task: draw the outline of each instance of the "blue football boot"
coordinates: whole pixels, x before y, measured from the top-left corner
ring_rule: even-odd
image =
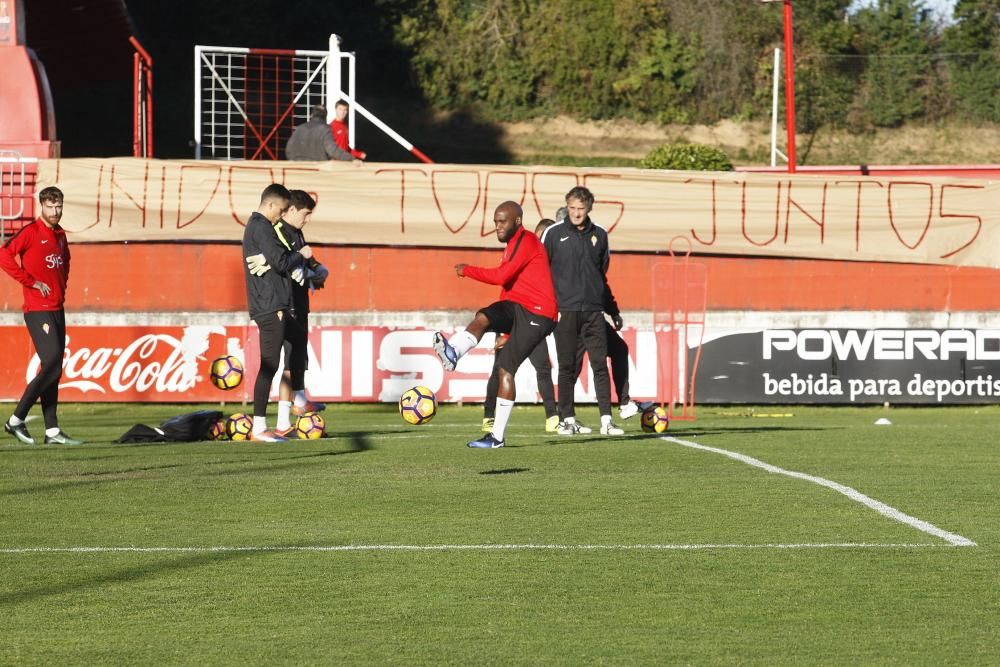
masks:
[[[451,371],[455,370],[458,360],[458,356],[455,350],[445,338],[441,332],[435,332],[433,338],[433,348],[438,355],[442,363],[445,370]]]
[[[505,446],[504,441],[497,439],[492,433],[488,433],[481,438],[467,443],[469,448],[492,449],[501,448]]]

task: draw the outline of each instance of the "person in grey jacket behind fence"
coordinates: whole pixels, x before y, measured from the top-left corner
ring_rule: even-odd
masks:
[[[333,160],[361,162],[337,145],[330,127],[326,121],[326,107],[317,104],[312,110],[310,120],[305,123],[295,127],[286,145],[285,152],[287,160],[304,161],[320,161]]]

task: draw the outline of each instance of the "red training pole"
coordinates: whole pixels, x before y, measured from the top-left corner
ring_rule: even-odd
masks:
[[[796,129],[795,110],[794,77],[793,38],[793,17],[792,0],[784,0],[784,31],[785,53],[785,87],[788,173],[796,173],[796,146],[795,139]]]

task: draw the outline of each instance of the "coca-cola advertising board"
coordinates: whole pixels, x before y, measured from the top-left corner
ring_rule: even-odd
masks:
[[[258,332],[255,326],[192,325],[188,326],[76,326],[69,324],[60,389],[60,401],[183,402],[251,402],[253,381],[259,366]],[[432,347],[431,329],[364,326],[317,326],[311,328],[306,383],[309,394],[318,400],[344,402],[394,402],[409,387],[419,384],[431,388],[442,401],[482,401],[493,361],[493,335],[488,333],[478,347],[463,358],[456,372],[446,373]],[[38,372],[39,362],[24,326],[0,325],[0,344],[7,360],[0,369],[0,400],[17,400],[29,380]],[[652,397],[656,395],[657,336],[649,331],[629,329],[622,332],[632,351],[632,397]],[[242,385],[226,393],[210,383],[209,366],[213,358],[230,353],[243,360],[247,371]],[[538,400],[536,375],[530,364],[524,364],[515,377],[519,402]],[[593,402],[592,374],[587,368],[577,386],[577,400]],[[550,359],[556,360],[554,344],[550,338]],[[272,387],[272,397],[277,396],[276,383]]]

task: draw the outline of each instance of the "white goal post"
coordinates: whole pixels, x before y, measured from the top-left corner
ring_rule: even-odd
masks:
[[[356,54],[340,50],[340,37],[331,34],[328,51],[264,49],[196,45],[194,53],[194,141],[196,158],[231,160],[283,159],[284,147],[294,127],[309,120],[312,108],[322,103],[328,110],[328,122],[333,119],[335,103],[342,98],[350,104],[348,121],[350,146],[355,146],[355,117],[359,113],[423,162],[432,161],[356,100]]]

